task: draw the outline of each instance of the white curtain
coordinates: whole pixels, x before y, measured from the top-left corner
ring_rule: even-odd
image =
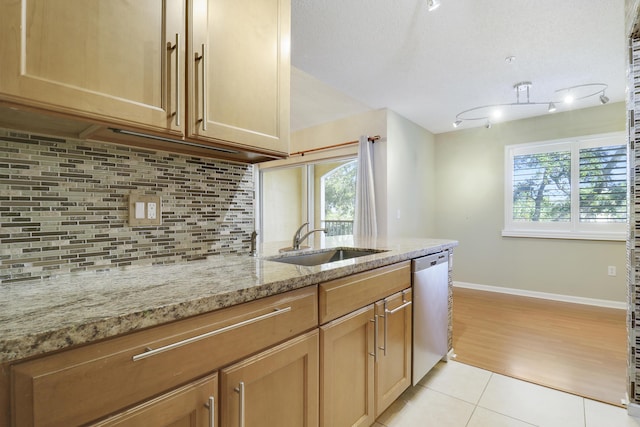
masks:
[[[373,169],[373,147],[367,136],[361,136],[359,140],[358,159],[358,166],[356,184],[356,197],[354,227],[354,235],[373,237],[377,237],[377,228],[375,202],[374,180]]]

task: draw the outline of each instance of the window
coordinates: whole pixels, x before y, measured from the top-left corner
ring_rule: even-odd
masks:
[[[625,240],[627,216],[627,149],[623,133],[577,139],[507,146],[505,150],[506,165],[505,194],[505,221],[504,236],[618,240]]]
[[[327,228],[327,236],[352,236],[355,205],[355,179],[357,172],[357,159],[349,158],[321,160],[308,163],[261,169],[259,175],[259,202],[258,219],[261,242],[290,241],[297,228],[305,222],[310,222],[310,228]]]
[[[334,163],[332,169],[321,177],[320,205],[321,219],[321,226],[326,229],[328,236],[345,235],[353,235],[353,225],[355,214],[356,183],[357,169],[357,159],[346,163],[339,164],[336,168]]]

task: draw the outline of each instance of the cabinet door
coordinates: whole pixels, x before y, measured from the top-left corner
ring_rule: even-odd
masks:
[[[370,305],[320,327],[321,339],[321,365],[322,379],[321,383],[320,418],[321,426],[327,427],[340,426],[370,426],[374,420],[374,307]]]
[[[91,426],[96,427],[125,427],[146,426],[169,427],[212,427],[217,425],[217,400],[218,377],[214,374],[156,398]]]
[[[412,322],[411,289],[407,289],[376,303],[376,313],[379,319],[378,338],[379,347],[377,361],[375,368],[376,400],[376,418],[396,400],[411,383],[412,331]]]
[[[190,32],[188,72],[190,77],[189,98],[189,135],[201,139],[222,140],[265,151],[287,153],[289,141],[290,11],[290,0],[193,0],[189,2]]]
[[[221,371],[221,425],[232,427],[316,427],[318,423],[319,342],[318,331],[314,331],[259,354]]]
[[[33,107],[120,124],[152,129],[175,130],[174,134],[181,134],[184,120],[177,126],[175,113],[181,111],[177,104],[184,103],[183,86],[184,68],[185,0],[3,0],[0,18],[0,57],[3,61],[0,82],[0,99]],[[179,38],[178,49],[174,47]]]

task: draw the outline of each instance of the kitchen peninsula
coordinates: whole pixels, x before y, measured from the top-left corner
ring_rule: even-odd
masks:
[[[438,239],[357,240],[322,242],[327,247],[337,246],[382,249],[386,251],[362,257],[315,266],[299,266],[276,262],[266,259],[278,254],[279,245],[264,245],[256,258],[245,255],[222,255],[191,263],[131,268],[114,271],[62,275],[39,281],[0,285],[0,354],[2,365],[2,413],[8,409],[9,372],[13,371],[14,400],[10,418],[0,420],[0,424],[13,422],[17,425],[54,425],[103,419],[106,425],[124,425],[118,417],[104,417],[128,408],[122,416],[135,418],[141,409],[133,405],[167,391],[157,399],[170,399],[202,392],[206,399],[215,399],[207,405],[219,405],[222,425],[238,414],[238,405],[224,398],[226,377],[231,379],[242,363],[256,363],[265,358],[255,353],[267,350],[282,354],[282,345],[304,348],[305,375],[316,376],[314,381],[300,382],[316,388],[304,395],[316,403],[316,409],[304,408],[305,417],[323,422],[323,411],[318,410],[318,362],[319,357],[318,306],[318,284],[338,281],[353,276],[360,283],[371,283],[372,294],[389,281],[401,282],[388,289],[404,289],[398,307],[410,294],[409,260],[429,254],[452,250],[458,242]],[[144,381],[140,387],[149,387],[129,402],[102,403],[76,416],[77,402],[73,402],[58,417],[39,412],[44,392],[61,393],[53,401],[74,395],[68,382],[54,378],[49,385],[47,378],[69,371],[73,378],[85,378],[89,371],[76,374],[72,372],[78,364],[105,371],[111,367],[110,357],[135,348],[141,360],[128,356],[122,359],[135,365],[135,369],[148,370],[159,359],[159,369],[182,371],[168,376],[178,376],[192,367],[186,359],[160,360],[180,351],[193,354],[197,346],[206,346],[199,359],[211,359],[206,366],[198,366],[175,382],[161,383],[161,387],[170,384],[175,390],[167,388],[153,389]],[[105,384],[94,396],[102,399],[119,388],[118,384]],[[142,334],[157,346],[139,347],[137,337]],[[247,320],[247,314],[239,312],[244,308],[250,308],[248,317],[264,319],[266,323],[258,330],[259,321]],[[149,372],[150,376],[163,377],[167,372]],[[234,395],[243,387],[228,386]],[[218,350],[225,354],[219,363],[216,358]],[[208,341],[228,339],[206,347]],[[244,349],[245,341],[253,341],[255,345]],[[176,350],[167,342],[181,342]],[[222,397],[216,400],[219,380]],[[58,358],[50,367],[44,360]],[[96,354],[90,350],[97,346],[103,346]],[[209,421],[218,416],[210,410]],[[56,389],[59,380],[66,390]],[[327,326],[338,320],[327,319]],[[240,321],[239,327],[228,324]],[[202,405],[196,412],[208,409]],[[380,296],[372,295],[373,303]]]

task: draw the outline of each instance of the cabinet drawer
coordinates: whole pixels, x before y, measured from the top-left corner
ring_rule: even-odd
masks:
[[[102,417],[208,373],[218,368],[274,345],[317,326],[317,288],[312,286],[209,313],[158,327],[19,364],[12,367],[12,410],[14,426],[60,426],[77,425]]]
[[[337,318],[411,286],[411,280],[410,261],[403,262],[323,283],[319,285],[319,307],[320,325]]]

